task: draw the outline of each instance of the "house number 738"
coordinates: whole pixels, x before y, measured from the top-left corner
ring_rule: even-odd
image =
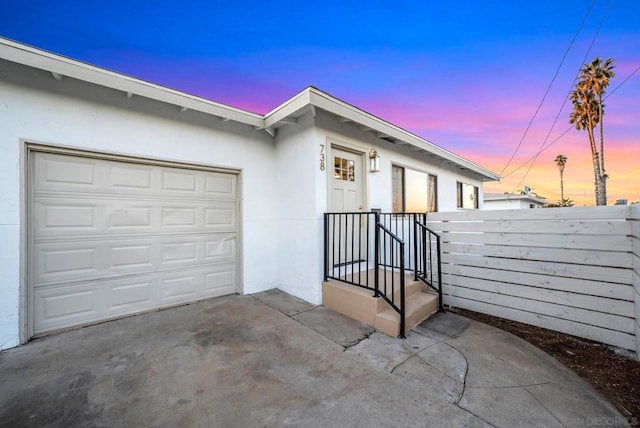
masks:
[[[320,145],[320,170],[323,171],[325,170],[325,152],[324,154],[325,145],[321,144]]]

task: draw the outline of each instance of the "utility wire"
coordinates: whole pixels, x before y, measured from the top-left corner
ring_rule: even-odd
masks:
[[[542,152],[549,137],[559,118],[561,113],[565,106],[567,101],[569,98],[574,85],[580,74],[580,68],[572,82],[571,87],[564,99],[564,100],[549,130],[538,151],[534,156],[529,167],[521,179],[511,192],[512,193],[522,184],[530,172],[533,166]],[[612,0],[608,0],[607,8],[592,39],[588,49],[583,59],[582,63],[584,64],[587,60],[603,25],[609,13],[612,4]],[[566,134],[567,130],[562,135]]]
[[[543,152],[560,140],[563,137],[571,130],[573,129],[573,126],[569,126],[566,130],[551,142],[540,150],[537,154],[533,156],[521,164],[502,178],[504,178],[516,172],[534,160]],[[640,71],[640,65],[635,70],[610,92],[603,97],[603,101],[605,100],[630,79],[633,75]]]
[[[559,73],[562,66],[568,54],[582,29],[596,2],[596,0],[592,0],[591,4],[583,18],[573,38],[565,51],[560,63],[557,68],[554,75],[549,84],[544,94],[526,128],[523,135],[518,144],[514,152],[509,160],[500,173],[501,176],[511,163],[515,157],[523,143],[524,140],[540,110],[546,98],[549,93],[554,82]]]

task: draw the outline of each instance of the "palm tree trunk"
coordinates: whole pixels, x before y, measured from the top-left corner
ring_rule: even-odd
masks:
[[[604,140],[603,121],[604,123],[602,100],[602,96],[599,92],[598,96],[599,100],[599,113],[600,125],[599,129],[600,133],[600,167],[602,175],[606,174],[605,170],[604,153]]]
[[[561,203],[564,203],[564,193],[563,176],[563,171],[560,172],[561,180]]]
[[[599,103],[599,112],[600,124],[599,128],[600,134],[600,151],[599,155],[600,161],[600,167],[601,173],[600,177],[602,200],[602,205],[607,205],[606,182],[607,177],[605,169],[604,152],[604,133],[603,129],[604,119],[604,115],[602,101],[602,93],[598,93]]]
[[[589,137],[592,154],[592,159],[594,168],[594,172],[595,182],[594,182],[596,201],[596,205],[606,205],[606,196],[603,194],[602,177],[600,166],[600,158],[598,153],[596,144],[595,140],[594,129],[591,125],[591,120],[589,120],[589,125],[587,131]]]

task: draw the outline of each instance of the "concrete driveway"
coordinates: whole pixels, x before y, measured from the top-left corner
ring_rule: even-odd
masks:
[[[128,426],[237,427],[292,426],[344,427],[471,426],[567,426],[627,424],[619,413],[575,374],[542,351],[508,333],[450,313],[439,314],[410,332],[406,340],[394,339],[321,307],[312,306],[275,289],[251,296],[230,296],[96,325],[32,341],[26,345],[0,353],[0,426]]]

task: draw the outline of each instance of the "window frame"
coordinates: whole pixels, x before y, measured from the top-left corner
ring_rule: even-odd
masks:
[[[407,212],[407,207],[408,203],[407,198],[407,170],[424,175],[426,179],[426,184],[427,192],[425,196],[426,200],[427,208],[426,212],[438,212],[438,176],[423,170],[393,163],[392,165],[391,190],[392,210],[393,214],[401,214]],[[397,171],[400,171],[400,186],[401,196],[400,201],[401,207],[401,211],[396,210],[396,184],[395,184]],[[430,206],[430,189],[433,189],[433,206]],[[435,208],[432,210],[429,208]]]
[[[474,185],[472,184],[459,181],[456,181],[456,190],[457,196],[456,194],[457,204],[456,202],[457,209],[470,210],[479,210],[479,186]],[[473,207],[466,207],[464,203],[463,197],[464,193],[464,187],[466,186],[473,187],[474,201]]]

